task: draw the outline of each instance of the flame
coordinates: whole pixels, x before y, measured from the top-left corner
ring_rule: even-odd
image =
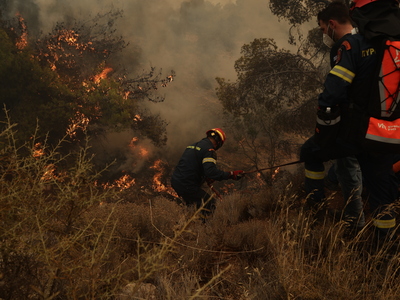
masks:
[[[93,81],[98,84],[100,81],[101,80],[107,78],[108,74],[114,70],[110,67],[106,67],[101,73],[94,76]]]
[[[38,57],[42,57],[47,60],[51,68],[54,72],[57,68],[57,63],[61,57],[64,58],[64,62],[68,67],[72,67],[76,62],[74,57],[76,54],[66,51],[65,50],[65,46],[69,46],[73,48],[78,51],[78,55],[82,55],[86,51],[94,51],[95,49],[92,42],[79,42],[79,34],[75,31],[71,29],[59,29],[53,34],[45,41],[46,45],[44,49],[41,52]]]
[[[161,159],[154,161],[154,165],[149,168],[154,169],[157,171],[154,176],[153,179],[152,189],[156,191],[159,192],[165,191],[166,187],[160,180],[163,174],[163,170],[161,164],[162,164],[162,160]]]
[[[118,188],[120,191],[125,190],[131,187],[136,184],[136,179],[131,177],[130,175],[126,174],[121,177],[113,182],[114,183],[107,183],[102,185],[104,189]]]
[[[136,181],[134,177],[133,179],[130,175],[126,174],[114,182],[114,186],[120,189],[120,190],[124,190],[134,185]]]
[[[161,179],[164,174],[165,169],[164,171],[163,165],[162,167],[163,162],[160,158],[154,162],[154,164],[149,168],[157,170],[153,177],[152,189],[157,192],[165,192],[175,197],[179,197],[178,196],[171,186],[166,186],[166,185],[162,183]]]
[[[78,42],[79,38],[79,34],[74,30],[70,29],[63,29],[59,30],[56,37],[57,37],[57,41],[61,42],[63,41],[67,43],[68,45],[73,47],[76,49],[82,51],[79,53],[83,53],[83,51],[88,50],[95,50],[93,49],[95,48],[91,47],[92,43],[93,42],[81,43]],[[60,46],[60,44],[56,46]]]
[[[23,17],[17,13],[19,24],[21,31],[21,35],[18,39],[16,43],[16,47],[20,50],[21,50],[26,47],[28,43],[27,38],[28,40],[28,36],[27,27],[25,21]]]

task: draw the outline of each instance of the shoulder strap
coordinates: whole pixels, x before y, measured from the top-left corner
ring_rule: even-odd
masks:
[[[355,9],[355,8],[359,8],[365,5],[375,1],[379,1],[377,0],[360,0],[356,1],[353,1],[353,2],[350,8],[351,11]]]
[[[399,109],[398,105],[400,100],[399,96],[400,96],[399,90],[400,86],[400,41],[396,41],[386,40],[382,58],[379,76],[379,90],[381,102],[381,117],[391,117],[394,111]]]
[[[372,39],[382,37],[391,37],[400,39],[400,10],[398,0],[360,0],[355,2],[355,6],[352,8],[351,15],[352,19],[357,25],[361,34],[363,34],[368,39]]]

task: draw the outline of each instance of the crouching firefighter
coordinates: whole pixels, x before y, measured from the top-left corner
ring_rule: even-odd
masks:
[[[390,151],[383,143],[373,148],[369,147],[367,130],[371,120],[368,109],[372,103],[380,101],[372,90],[379,63],[377,52],[372,43],[354,29],[348,7],[341,1],[333,1],[318,14],[318,23],[324,37],[324,42],[328,42],[331,49],[331,64],[332,68],[326,78],[323,91],[318,98],[317,124],[314,136],[307,140],[301,148],[300,159],[305,162],[305,188],[309,196],[309,202],[316,203],[324,199],[324,162],[333,159],[355,155],[360,165],[365,187],[368,193],[369,207],[373,215],[375,229],[379,236],[385,237],[392,232],[396,224],[394,210],[390,209],[398,194],[396,178],[393,171],[394,152]],[[396,143],[400,144],[400,139],[395,139]]]
[[[219,128],[214,128],[206,132],[206,137],[199,141],[191,145],[186,148],[173,172],[171,180],[171,184],[176,192],[185,202],[189,206],[195,205],[197,209],[204,205],[203,216],[212,213],[215,207],[215,196],[210,196],[202,187],[203,183],[213,181],[219,181],[231,179],[238,180],[242,178],[244,174],[242,170],[226,172],[217,168],[217,155],[216,150],[222,147],[226,139],[226,136],[223,130]]]

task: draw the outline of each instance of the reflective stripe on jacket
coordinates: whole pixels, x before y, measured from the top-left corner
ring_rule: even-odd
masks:
[[[201,186],[206,177],[207,178],[219,181],[229,179],[229,173],[218,169],[216,164],[217,160],[217,155],[212,143],[207,137],[202,140],[187,147],[181,157],[173,173],[172,177],[175,181],[184,186]]]

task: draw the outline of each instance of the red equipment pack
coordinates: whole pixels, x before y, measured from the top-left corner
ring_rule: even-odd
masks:
[[[396,0],[354,0],[351,7],[351,17],[357,25],[359,32],[367,38],[375,48],[379,62],[370,88],[367,108],[368,124],[364,125],[366,129],[364,142],[366,147],[370,150],[400,152],[400,40],[400,13],[399,2]]]

